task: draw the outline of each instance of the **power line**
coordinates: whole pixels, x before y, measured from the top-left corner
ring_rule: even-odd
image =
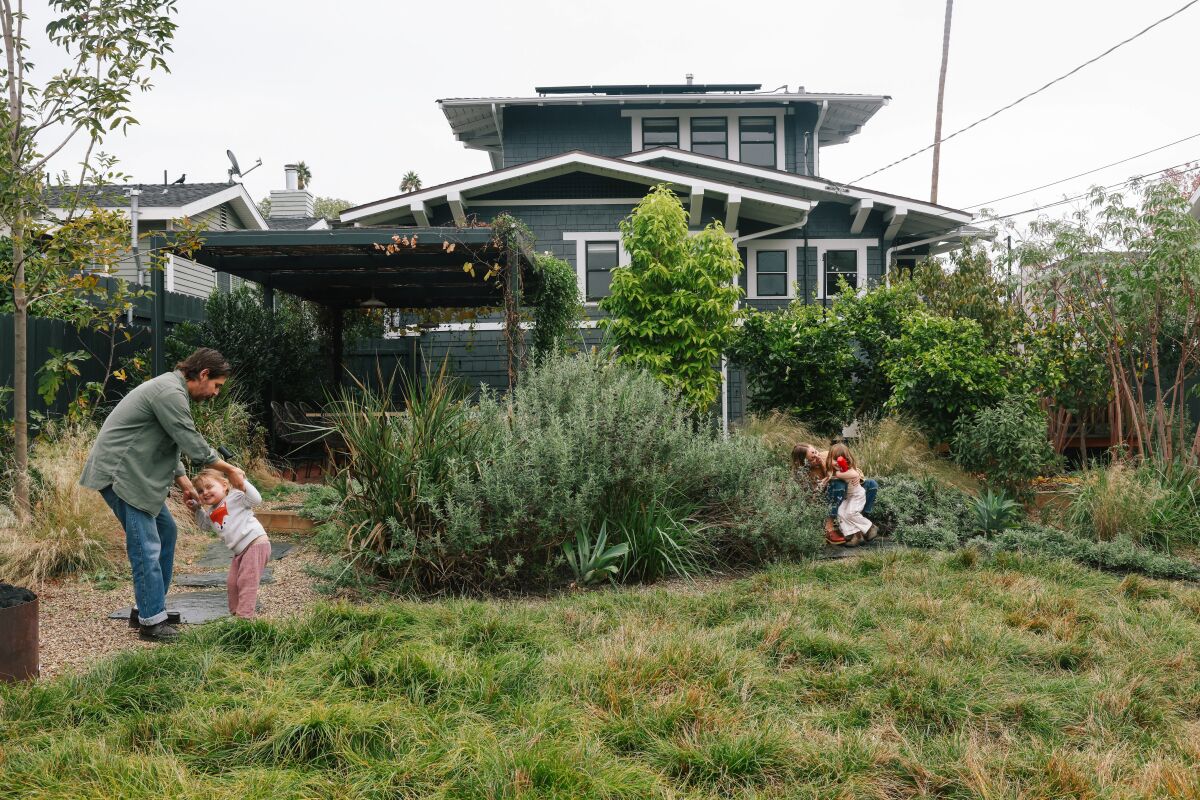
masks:
[[[1200,137],[1200,132],[1191,135],[1175,141],[1132,156],[1049,183],[1002,197],[997,198],[963,207],[965,209],[975,208],[992,203],[999,202],[1063,183],[1115,166],[1122,164],[1195,138]]]
[[[954,132],[939,140],[887,165],[850,182],[856,184],[874,175],[887,170],[933,148],[937,145],[961,134],[1036,95],[1108,55],[1123,46],[1135,40],[1156,27],[1166,22],[1196,4],[1199,0],[1190,0],[1185,5],[1093,58],[1077,66],[1069,71],[986,116]]]
[[[1007,219],[1017,216],[1054,207],[1087,197],[1091,191],[1083,193],[1054,202],[1003,215],[985,218],[989,220],[1000,220]],[[1105,190],[1117,188],[1145,178],[1194,163],[1197,159],[1191,159],[1182,163],[1154,170],[1144,174],[1132,177],[1124,181],[1112,184],[1101,188]],[[1183,175],[1193,172],[1200,171],[1200,167],[1192,167],[1181,171],[1177,174]]]

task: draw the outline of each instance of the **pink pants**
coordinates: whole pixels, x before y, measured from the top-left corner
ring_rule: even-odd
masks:
[[[228,607],[231,614],[240,617],[252,619],[256,616],[257,595],[262,574],[271,554],[271,546],[267,537],[262,536],[233,558],[227,578]]]

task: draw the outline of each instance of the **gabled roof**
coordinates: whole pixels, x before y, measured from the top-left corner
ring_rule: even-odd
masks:
[[[654,106],[677,104],[693,107],[700,105],[736,105],[763,106],[808,103],[822,107],[824,115],[818,137],[819,144],[825,146],[843,143],[860,131],[867,121],[891,100],[888,95],[809,93],[802,90],[797,92],[750,92],[611,94],[560,94],[532,97],[448,98],[438,101],[456,137],[471,149],[496,150],[502,146],[503,136],[502,112],[506,106],[595,105],[620,105],[635,108],[640,104]]]
[[[674,148],[661,147],[621,156],[622,160],[638,163],[658,165],[665,169],[692,175],[702,179],[722,180],[819,201],[833,201],[845,203],[863,203],[871,208],[902,210],[907,214],[906,230],[913,235],[969,223],[975,217],[972,213],[919,200],[840,183],[815,176],[806,176],[766,167],[760,167]]]
[[[691,197],[737,198],[741,215],[779,224],[801,222],[815,203],[793,195],[748,187],[718,178],[701,178],[649,165],[577,151],[571,151],[535,161],[384,199],[344,210],[340,216],[341,222],[362,225],[395,224],[397,220],[411,214],[422,224],[420,217],[428,218],[431,204],[449,203],[457,216],[473,196],[491,193],[503,188],[522,185],[573,172],[582,172],[621,179],[647,187],[666,182]]]
[[[241,183],[197,183],[193,184],[144,184],[85,186],[54,186],[46,188],[46,201],[52,213],[61,216],[72,206],[77,192],[81,203],[93,203],[102,209],[128,209],[130,205],[129,189],[139,189],[139,218],[143,220],[160,221],[193,216],[226,203],[232,205],[241,220],[250,229],[265,230],[269,226]]]

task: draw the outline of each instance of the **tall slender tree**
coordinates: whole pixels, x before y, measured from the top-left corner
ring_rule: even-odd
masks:
[[[405,193],[419,190],[422,186],[422,181],[415,171],[409,170],[403,177],[400,186],[400,190]]]
[[[31,24],[22,0],[0,0],[0,34],[4,47],[0,67],[0,90],[4,94],[0,111],[0,230],[7,228],[12,244],[12,277],[14,348],[13,387],[17,513],[25,518],[29,514],[27,385],[29,376],[27,326],[30,299],[50,274],[26,266],[47,259],[36,259],[49,213],[44,197],[46,169],[52,159],[77,139],[87,139],[80,183],[95,172],[99,146],[106,134],[137,124],[130,110],[134,92],[150,89],[149,74],[157,69],[167,70],[165,58],[175,31],[175,0],[48,0],[45,31],[62,64],[39,84],[32,81],[26,25]]]

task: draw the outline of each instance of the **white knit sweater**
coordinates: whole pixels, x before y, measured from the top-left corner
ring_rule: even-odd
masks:
[[[224,500],[208,512],[202,506],[196,509],[196,520],[201,529],[215,532],[235,554],[239,554],[258,538],[266,535],[265,530],[254,515],[252,508],[262,503],[262,497],[256,488],[246,479],[244,491],[231,488]]]

